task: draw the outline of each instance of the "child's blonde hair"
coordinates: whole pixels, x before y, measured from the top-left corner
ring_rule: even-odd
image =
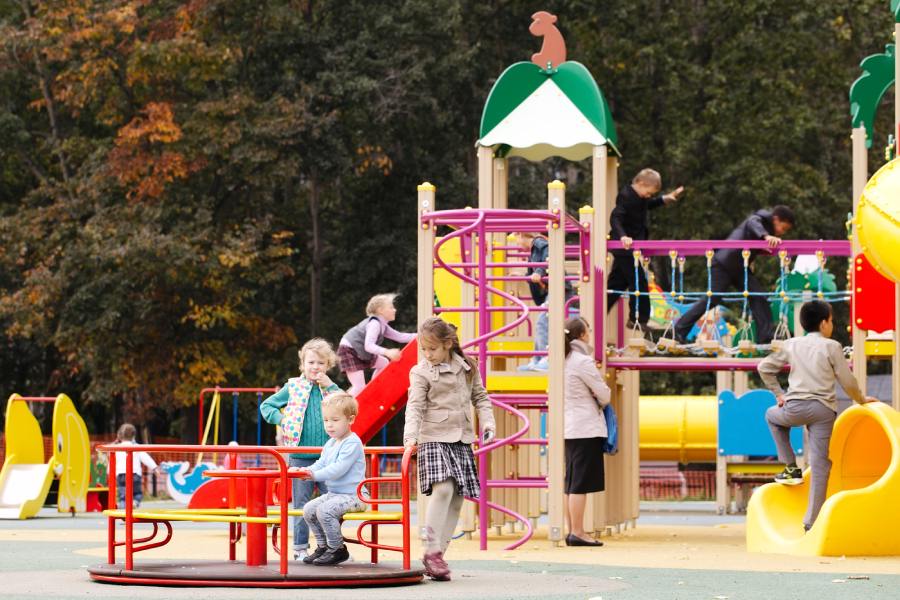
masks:
[[[322,408],[333,408],[341,411],[345,417],[349,419],[355,417],[358,413],[358,402],[353,396],[343,391],[338,391],[329,394],[322,399]]]
[[[330,343],[321,338],[313,338],[304,344],[298,353],[299,359],[299,367],[302,373],[304,360],[306,353],[313,352],[326,362],[327,369],[334,367],[337,362],[337,357]]]
[[[645,168],[638,172],[633,179],[631,183],[640,183],[657,188],[658,190],[662,185],[661,175],[656,171],[649,168]]]
[[[419,328],[419,340],[431,340],[441,344],[451,341],[450,354],[455,353],[465,360],[471,368],[467,375],[467,381],[471,381],[474,376],[474,372],[477,367],[477,362],[471,357],[465,355],[461,348],[456,327],[449,323],[438,317],[432,317],[425,320]]]
[[[366,307],[366,312],[367,316],[377,316],[377,313],[384,307],[393,305],[397,294],[395,293],[387,293],[385,294],[379,294],[372,297],[369,300]]]

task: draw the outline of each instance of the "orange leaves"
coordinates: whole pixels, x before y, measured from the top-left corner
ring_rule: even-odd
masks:
[[[144,140],[150,142],[173,143],[181,138],[182,131],[175,122],[170,104],[150,102],[142,112],[142,116],[137,117],[120,129],[116,145],[134,144]]]
[[[181,153],[165,147],[181,139],[182,131],[174,119],[171,107],[168,103],[150,102],[140,114],[119,130],[114,148],[109,155],[109,165],[113,174],[121,184],[129,188],[127,194],[130,200],[162,197],[167,185],[178,179],[183,179],[201,166],[199,161],[188,161]]]
[[[393,164],[391,159],[380,145],[371,146],[367,144],[357,148],[356,152],[358,161],[355,168],[357,174],[360,175],[371,169],[381,171],[384,176],[388,176],[392,170]]]
[[[77,116],[92,102],[110,103],[110,88],[117,85],[120,70],[124,68],[121,61],[134,41],[137,27],[140,23],[139,10],[146,0],[125,0],[103,3],[86,0],[63,2],[46,2],[41,4],[35,19],[31,23],[30,34],[40,46],[40,52],[57,73],[53,80],[53,95]],[[114,104],[105,107],[103,122],[115,122]]]

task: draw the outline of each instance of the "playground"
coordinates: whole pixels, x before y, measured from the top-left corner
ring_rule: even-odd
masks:
[[[424,517],[438,499],[418,491],[429,470],[424,445],[395,435],[414,405],[416,369],[433,366],[432,382],[450,371],[452,360],[432,361],[423,336],[401,344],[356,393],[343,437],[363,444],[350,497],[357,507],[341,513],[336,526],[351,559],[322,564],[298,545],[295,524],[305,519],[296,484],[315,477],[316,461],[297,468],[296,456],[325,456],[329,446],[308,445],[281,426],[303,394],[300,429],[314,388],[322,412],[337,384],[309,374],[304,349],[299,354],[302,377],[283,381],[206,381],[183,411],[181,436],[133,444],[135,432],[92,435],[81,412],[91,407],[64,393],[14,392],[6,402],[0,482],[0,568],[4,598],[172,598],[313,595],[323,598],[578,598],[603,599],[896,598],[900,589],[900,515],[892,509],[900,495],[900,163],[900,94],[883,159],[870,169],[877,110],[900,76],[894,45],[861,61],[859,78],[849,83],[849,156],[853,189],[839,238],[784,238],[775,225],[794,226],[794,212],[762,211],[765,233],[726,239],[646,239],[614,234],[623,190],[639,190],[640,177],[622,171],[623,149],[612,106],[588,67],[568,55],[560,16],[539,11],[527,29],[541,44],[540,51],[496,74],[483,104],[474,153],[476,196],[470,206],[444,209],[439,178],[408,190],[415,203],[415,312],[418,325],[439,316],[458,330],[462,360],[483,385],[489,407],[480,415],[466,403],[459,419],[476,433],[471,448],[480,494],[463,495],[461,480],[454,489],[463,505],[447,551],[453,578],[437,573],[427,562],[434,534]],[[813,522],[804,522],[818,458],[811,428],[793,426],[778,447],[766,415],[791,400],[753,377],[806,333],[805,306],[825,303],[841,340],[836,374],[849,367],[861,391],[837,387],[825,499]],[[608,392],[609,407],[599,406],[610,444],[600,458],[605,490],[586,493],[582,526],[595,547],[572,543],[567,441],[571,385],[568,321],[576,315],[591,326],[580,339]],[[539,183],[542,208],[515,208],[514,191],[535,181],[516,181],[518,162],[545,163],[561,158],[588,166],[589,201],[572,209],[570,184],[558,178]],[[660,372],[714,379],[714,394],[646,393],[647,381]],[[777,459],[786,444],[796,457],[797,478],[783,484],[790,467]],[[389,317],[368,310],[360,329],[395,317],[390,293]],[[717,283],[725,256],[733,258],[729,290]],[[678,200],[656,185],[655,208]],[[895,36],[900,37],[900,2],[890,2]],[[624,263],[629,285],[612,286]],[[781,361],[774,371],[786,375],[792,366]],[[760,285],[761,273],[773,274],[771,285]],[[637,319],[643,302],[650,319]],[[543,243],[546,259],[533,258]],[[272,404],[282,394],[288,406]]]

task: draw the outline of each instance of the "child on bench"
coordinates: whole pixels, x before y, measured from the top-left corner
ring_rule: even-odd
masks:
[[[304,519],[317,540],[318,548],[303,559],[303,563],[318,565],[335,565],[350,559],[341,530],[341,519],[345,513],[365,511],[365,504],[357,494],[357,487],[365,476],[365,462],[363,445],[359,437],[350,429],[358,412],[358,404],[354,397],[345,392],[335,392],[325,397],[322,402],[322,414],[325,430],[330,438],[323,448],[321,458],[307,468],[293,468],[289,471],[300,472],[301,478],[325,482],[328,492],[306,503],[303,509]]]

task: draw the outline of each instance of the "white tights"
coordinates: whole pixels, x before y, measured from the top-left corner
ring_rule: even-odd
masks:
[[[464,500],[463,496],[457,493],[455,479],[449,479],[432,484],[432,493],[428,504],[426,520],[426,552],[446,552],[456,527],[461,509]]]
[[[363,370],[359,370],[357,371],[350,371],[346,372],[347,377],[351,384],[351,387],[348,393],[355,397],[359,394],[366,385],[365,378],[365,374]],[[378,376],[383,369],[391,362],[383,356],[378,356],[374,366],[374,371],[372,379]]]

